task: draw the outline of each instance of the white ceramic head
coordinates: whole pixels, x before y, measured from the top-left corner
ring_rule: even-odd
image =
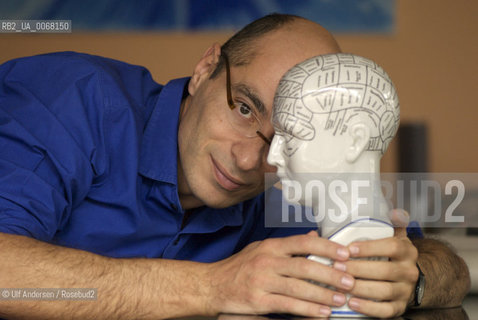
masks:
[[[339,53],[317,56],[296,65],[285,74],[279,84],[275,97],[272,118],[275,134],[268,156],[268,162],[278,168],[277,174],[281,179],[300,180],[294,173],[324,173],[329,172],[342,173],[364,171],[363,161],[359,167],[360,159],[366,154],[379,160],[397,131],[399,123],[399,101],[392,81],[383,69],[374,62],[366,58],[351,54]],[[366,172],[372,171],[376,168],[367,168]]]

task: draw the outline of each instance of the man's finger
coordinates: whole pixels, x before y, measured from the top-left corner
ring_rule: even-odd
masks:
[[[395,227],[400,227],[405,228],[408,226],[410,218],[408,212],[402,209],[394,209],[389,212],[389,216],[392,223]]]
[[[356,260],[352,260],[345,263],[346,267],[346,272],[351,275],[357,279],[359,278],[373,280],[395,281],[401,279],[405,276],[402,271],[404,270],[400,265],[394,264],[387,261],[376,261]]]
[[[288,256],[301,255],[305,256],[310,254],[328,258],[335,260],[344,261],[349,258],[349,250],[344,246],[326,239],[310,234],[294,236],[283,238],[268,239],[263,241],[262,244],[264,250],[284,256]]]
[[[382,302],[377,302],[370,300],[366,300],[353,297],[349,300],[348,304],[351,309],[358,312],[374,317],[385,318],[392,318],[397,316],[401,314],[405,311],[406,307],[406,303],[400,301]]]
[[[406,239],[398,237],[393,237],[384,239],[365,241],[355,242],[349,245],[350,254],[352,258],[373,257],[377,257],[400,258],[410,256],[411,260],[416,254],[416,249],[411,242]]]
[[[281,275],[294,278],[312,280],[315,282],[332,286],[338,289],[341,289],[345,291],[349,291],[353,287],[355,279],[349,274],[326,265],[301,257],[298,257],[291,259],[284,258],[283,263],[277,263],[281,266],[277,270]]]
[[[408,226],[410,218],[408,212],[402,209],[394,209],[389,212],[389,215],[391,222],[394,226],[394,235],[397,237],[407,237],[407,232],[406,227]]]
[[[303,280],[291,278],[282,278],[281,281],[278,281],[271,285],[270,292],[277,294],[315,303],[332,306],[341,306],[345,304],[346,298],[344,294],[332,290]]]
[[[354,287],[350,294],[355,297],[360,298],[379,301],[387,301],[396,300],[402,297],[409,296],[408,287],[401,283],[395,282],[381,281],[357,280]]]
[[[311,317],[328,317],[331,313],[330,307],[306,301],[296,299],[281,295],[274,294],[270,294],[264,298],[264,303],[271,308],[268,310],[273,310],[272,312],[293,314],[296,315]]]

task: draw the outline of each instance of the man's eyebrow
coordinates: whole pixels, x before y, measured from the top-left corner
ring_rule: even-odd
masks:
[[[233,89],[241,93],[250,99],[259,113],[264,116],[266,115],[266,109],[264,104],[260,98],[256,95],[250,87],[245,84],[241,83],[233,85]]]

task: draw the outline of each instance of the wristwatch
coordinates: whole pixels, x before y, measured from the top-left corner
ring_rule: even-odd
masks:
[[[416,307],[421,305],[424,294],[426,280],[425,282],[425,276],[417,262],[416,266],[418,267],[419,275],[418,279],[416,283],[415,290],[414,302],[413,306]]]

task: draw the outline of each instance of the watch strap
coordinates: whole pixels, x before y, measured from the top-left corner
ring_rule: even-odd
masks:
[[[425,285],[425,276],[420,267],[418,263],[416,265],[419,272],[419,275],[416,284],[415,288],[413,306],[417,307],[421,305],[424,293]]]

